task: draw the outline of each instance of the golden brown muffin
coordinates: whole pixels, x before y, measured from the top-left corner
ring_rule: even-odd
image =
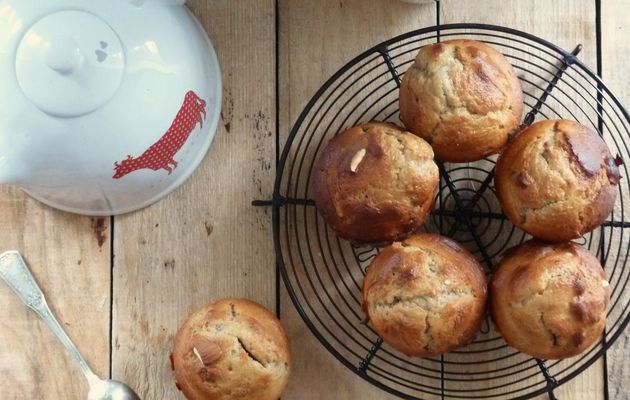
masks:
[[[313,172],[311,189],[316,206],[328,224],[341,237],[357,243],[385,243],[404,237],[422,225],[433,206],[436,188],[439,180],[438,168],[433,159],[433,151],[425,141],[408,132],[402,130],[393,124],[372,122],[350,128],[335,136],[324,149],[317,161]]]
[[[496,167],[495,186],[503,211],[514,224],[534,237],[551,241],[564,241],[580,237],[602,223],[613,209],[617,193],[617,187],[620,177],[618,168],[605,143],[595,132],[575,122],[566,120],[546,120],[535,123],[518,135],[499,158]]]
[[[247,300],[237,299],[224,299],[204,307],[193,314],[183,325],[176,336],[171,360],[177,381],[178,387],[189,400],[277,400],[286,386],[290,372],[291,356],[289,340],[279,320],[262,306]]]
[[[478,331],[485,313],[487,294],[487,282],[483,269],[471,254],[451,239],[433,234],[419,234],[411,237],[401,243],[397,242],[382,250],[371,263],[362,287],[363,309],[376,332],[391,346],[409,356],[427,357],[445,353],[472,341]]]
[[[520,125],[523,108],[523,96],[521,86],[513,68],[504,56],[489,45],[474,40],[452,40],[423,47],[416,56],[415,61],[404,75],[399,96],[400,117],[407,129],[428,141],[432,146],[438,158],[452,162],[465,162],[478,160],[497,152],[506,145],[509,135]]]
[[[574,356],[585,350],[599,338],[605,326],[606,310],[609,303],[610,289],[603,270],[597,259],[585,249],[573,243],[553,243],[531,240],[508,251],[498,266],[491,281],[491,313],[496,327],[508,344],[522,352],[541,359],[556,359]]]

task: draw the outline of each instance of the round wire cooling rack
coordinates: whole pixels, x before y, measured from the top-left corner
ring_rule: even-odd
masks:
[[[595,74],[577,59],[581,46],[570,53],[538,37],[504,27],[476,24],[452,24],[413,31],[382,43],[356,57],[334,74],[317,92],[300,115],[291,132],[281,157],[272,200],[274,237],[278,265],[291,298],[308,327],[319,340],[337,359],[364,379],[390,393],[409,399],[523,399],[546,393],[554,400],[553,389],[579,374],[599,358],[623,332],[630,319],[630,291],[624,291],[630,275],[627,265],[630,248],[630,221],[623,204],[630,199],[630,180],[624,160],[629,160],[630,116],[618,100]],[[523,88],[526,113],[523,124],[528,125],[538,119],[567,118],[592,127],[600,133],[617,159],[623,176],[614,213],[601,226],[577,241],[601,259],[612,288],[612,299],[608,314],[606,330],[600,341],[579,356],[565,360],[537,360],[509,348],[486,317],[480,333],[472,344],[439,357],[419,359],[407,357],[389,347],[365,322],[361,307],[361,285],[366,268],[380,249],[368,246],[358,247],[336,237],[318,214],[310,197],[309,180],[315,160],[327,141],[343,128],[370,120],[398,122],[398,91],[402,75],[422,46],[438,41],[466,37],[485,42],[500,50],[515,67]],[[450,236],[464,245],[490,269],[504,250],[526,240],[528,236],[513,226],[501,212],[492,183],[496,156],[478,162],[459,164],[438,163],[441,174],[435,209],[422,230]]]

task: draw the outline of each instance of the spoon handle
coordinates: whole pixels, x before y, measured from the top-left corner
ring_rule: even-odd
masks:
[[[41,290],[37,284],[19,252],[15,251],[10,251],[0,255],[0,276],[20,299],[25,305],[35,311],[48,326],[63,344],[89,380],[95,378],[95,376],[84,359],[79,352],[77,348],[59,323],[51,311]]]

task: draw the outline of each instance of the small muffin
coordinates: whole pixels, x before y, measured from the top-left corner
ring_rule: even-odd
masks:
[[[590,347],[600,336],[605,326],[606,311],[610,297],[610,289],[603,270],[597,259],[585,249],[573,243],[553,243],[531,240],[508,251],[498,266],[491,281],[491,314],[496,327],[508,344],[522,352],[541,359],[557,359],[575,356]]]
[[[427,357],[442,354],[469,343],[473,340],[485,315],[487,292],[487,282],[483,269],[473,256],[457,243],[448,238],[432,234],[419,234],[411,237],[401,243],[397,242],[382,250],[370,265],[362,286],[363,309],[376,332],[392,347],[409,356]]]
[[[577,238],[592,230],[603,222],[612,211],[617,194],[617,187],[620,177],[618,168],[605,143],[595,132],[575,122],[566,120],[546,120],[535,123],[518,135],[499,158],[496,166],[495,187],[503,210],[513,224],[537,238],[552,241],[565,241]]]
[[[493,48],[481,42],[469,40],[452,40],[423,47],[416,56],[415,61],[404,75],[399,96],[400,117],[407,129],[428,141],[432,146],[438,158],[452,162],[466,162],[478,160],[497,152],[506,145],[509,135],[520,125],[523,108],[523,96],[521,87],[514,69],[504,56]]]
[[[356,243],[385,243],[404,237],[421,226],[432,208],[439,179],[439,173],[431,147],[423,140],[410,133],[404,131],[392,124],[372,122],[350,128],[335,136],[322,151],[313,171],[311,189],[316,206],[330,227],[341,237]]]
[[[204,307],[193,314],[183,325],[176,336],[171,361],[178,387],[189,400],[277,400],[287,385],[290,369],[291,350],[288,338],[279,320],[262,306],[247,300],[237,299],[224,299]]]

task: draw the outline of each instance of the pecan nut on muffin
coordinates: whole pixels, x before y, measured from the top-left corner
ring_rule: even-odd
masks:
[[[422,225],[433,207],[439,174],[431,147],[422,139],[392,124],[373,122],[352,127],[336,135],[322,151],[315,165],[311,180],[311,192],[317,208],[330,227],[341,237],[356,243],[385,243],[405,237]]]
[[[291,353],[289,341],[284,329],[277,318],[263,307],[250,301],[241,299],[224,299],[208,305],[195,312],[181,327],[175,339],[171,360],[178,387],[188,400],[277,400],[287,384],[291,365]]]

